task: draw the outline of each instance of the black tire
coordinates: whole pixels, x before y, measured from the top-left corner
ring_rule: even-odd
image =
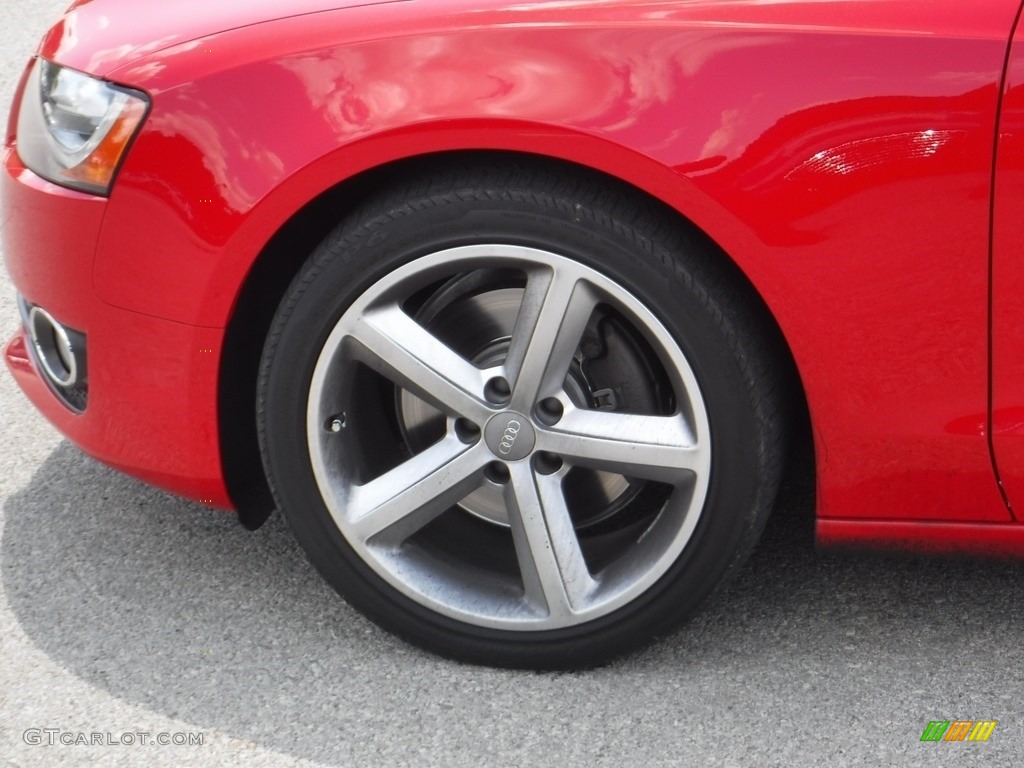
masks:
[[[266,342],[259,375],[257,411],[261,453],[277,503],[314,565],[339,593],[378,624],[431,651],[473,663],[526,668],[577,668],[595,665],[647,643],[692,615],[743,561],[759,535],[776,494],[783,452],[780,407],[768,335],[759,328],[750,293],[721,253],[678,217],[630,190],[584,173],[567,174],[528,164],[519,167],[449,171],[414,180],[366,202],[343,220],[313,253],[286,292]],[[622,290],[623,302],[637,297],[661,325],[644,325],[647,316],[603,298],[586,326],[612,329],[600,339],[615,385],[609,398],[647,403],[641,413],[685,411],[694,396],[711,433],[707,476],[664,487],[653,470],[648,481],[623,480],[628,488],[595,512],[589,503],[566,504],[588,568],[627,557],[648,562],[635,553],[640,530],[654,531],[660,505],[676,504],[696,525],[681,539],[685,521],[672,529],[671,562],[644,575],[648,581],[622,582],[624,604],[572,597],[589,611],[563,625],[505,625],[485,610],[472,622],[440,610],[450,592],[421,599],[395,575],[344,534],[328,508],[313,463],[348,489],[377,476],[439,437],[414,438],[393,379],[362,371],[338,378],[338,396],[321,384],[317,401],[360,404],[345,417],[360,424],[335,425],[349,442],[335,450],[326,436],[307,433],[307,407],[319,358],[351,305],[385,293],[381,281],[424,256],[482,244],[500,244],[553,253],[600,274]],[[422,570],[443,562],[446,574],[464,562],[469,588],[520,568],[523,590],[542,566],[525,576],[516,543],[509,557],[507,540],[526,525],[513,508],[506,509],[510,528],[466,514],[470,504],[441,515],[401,544]],[[435,297],[468,279],[463,272],[401,297],[406,312],[423,317],[478,301],[468,288],[448,304]],[[674,368],[672,345],[644,341],[650,328],[663,327],[684,357],[699,387],[696,394],[672,382],[685,380]],[[321,363],[332,376],[355,369],[344,342]],[[489,472],[537,472],[541,459],[532,456],[516,465],[495,460]],[[601,406],[592,387],[569,397],[588,416]],[[479,268],[485,298],[496,294],[500,273]],[[490,434],[463,436],[468,445],[475,439],[498,457]],[[599,365],[578,350],[572,364],[593,372]],[[573,483],[593,482],[588,469],[573,469]],[[533,422],[529,434],[541,444],[544,426]],[[436,418],[437,429],[452,431],[452,418]],[[542,587],[550,622],[557,611]],[[698,485],[704,488],[703,503],[692,507]],[[615,493],[624,485],[613,471]],[[311,446],[326,446],[320,460]],[[561,457],[563,473],[575,464]],[[578,585],[565,581],[567,596]],[[599,554],[606,541],[612,554]]]

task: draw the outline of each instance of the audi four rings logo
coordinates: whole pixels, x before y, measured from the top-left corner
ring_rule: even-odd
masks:
[[[511,451],[517,436],[521,428],[521,424],[518,420],[512,419],[508,423],[498,448],[499,452],[503,455],[508,455]]]

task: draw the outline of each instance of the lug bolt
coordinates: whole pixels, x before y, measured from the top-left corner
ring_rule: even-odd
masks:
[[[484,390],[484,394],[489,403],[496,405],[503,405],[509,402],[511,395],[511,389],[506,379],[502,377],[496,377],[489,380],[486,384]]]
[[[498,484],[504,484],[508,482],[510,478],[510,473],[507,467],[504,463],[495,461],[490,463],[486,466],[484,471],[485,477],[492,482]]]
[[[536,412],[536,417],[538,421],[548,426],[556,424],[561,418],[563,414],[563,408],[562,404],[557,398],[551,397],[543,400],[537,405]]]
[[[481,432],[480,428],[470,420],[460,417],[455,420],[454,429],[456,435],[463,443],[470,444],[474,444],[479,440]]]
[[[534,468],[537,473],[544,475],[550,475],[559,471],[563,465],[562,459],[558,456],[549,452],[541,451],[534,456]]]

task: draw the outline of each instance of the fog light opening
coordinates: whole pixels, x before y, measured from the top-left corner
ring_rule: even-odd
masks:
[[[66,329],[47,312],[39,307],[32,307],[29,313],[28,328],[31,340],[44,373],[57,386],[69,388],[79,383],[79,368],[75,349]]]

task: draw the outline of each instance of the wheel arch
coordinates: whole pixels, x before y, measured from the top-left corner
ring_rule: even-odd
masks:
[[[244,526],[256,530],[274,510],[273,498],[262,467],[255,422],[256,379],[264,341],[282,296],[307,257],[343,216],[368,196],[409,179],[456,163],[464,167],[532,163],[561,168],[564,172],[592,176],[595,183],[617,185],[639,200],[662,209],[695,236],[704,239],[713,249],[736,286],[746,293],[748,310],[755,314],[782,374],[782,403],[791,442],[800,448],[790,453],[801,458],[785,472],[815,482],[813,442],[806,394],[795,359],[779,323],[761,293],[722,244],[690,216],[685,179],[660,166],[661,173],[642,177],[650,181],[643,189],[621,175],[564,157],[505,149],[459,149],[415,154],[368,168],[321,192],[299,208],[277,229],[257,255],[239,287],[225,328],[218,380],[218,429],[220,453],[226,488]],[[724,225],[729,217],[706,200],[696,206],[705,220]],[[735,242],[741,242],[745,233],[737,232]]]

